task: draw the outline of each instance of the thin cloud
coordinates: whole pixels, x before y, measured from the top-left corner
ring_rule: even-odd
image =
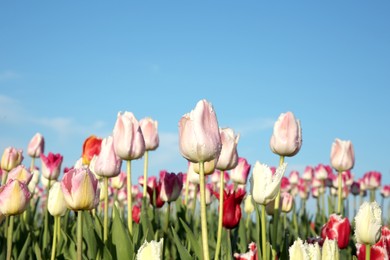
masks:
[[[271,129],[274,125],[275,120],[274,119],[266,118],[254,118],[240,123],[234,128],[237,133],[240,133],[241,136],[246,135],[247,135],[261,131],[268,130],[266,129]]]
[[[10,80],[15,79],[20,77],[20,75],[14,71],[10,70],[5,70],[0,72],[0,81],[6,80]]]

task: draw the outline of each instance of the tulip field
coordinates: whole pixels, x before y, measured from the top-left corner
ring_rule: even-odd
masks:
[[[289,159],[299,153],[302,145],[301,123],[292,112],[282,113],[275,122],[270,142],[270,152],[280,161],[278,165],[270,166],[264,161],[251,162],[239,155],[237,149],[239,135],[232,128],[219,128],[216,111],[208,100],[200,100],[192,111],[179,118],[178,136],[180,153],[189,163],[185,172],[169,172],[169,166],[158,173],[148,171],[150,157],[159,146],[158,123],[151,118],[137,119],[132,112],[119,112],[111,135],[106,137],[90,136],[80,145],[81,157],[73,166],[62,166],[63,155],[46,151],[44,135],[38,133],[32,137],[25,150],[10,146],[4,150],[1,158],[0,181],[0,259],[105,259],[228,259],[291,259],[295,260],[318,259],[390,259],[390,233],[388,216],[384,212],[384,204],[390,195],[390,185],[383,184],[381,172],[371,171],[356,177],[351,172],[356,161],[352,141],[336,139],[329,146],[330,161],[308,166],[301,172],[289,169]],[[132,174],[133,160],[142,160],[144,164],[143,176],[137,179]],[[31,157],[31,165],[25,165],[24,156]]]

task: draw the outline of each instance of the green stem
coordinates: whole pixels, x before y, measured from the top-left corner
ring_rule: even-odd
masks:
[[[250,232],[249,225],[251,220],[250,218],[250,214],[248,214],[246,218],[246,222],[245,224],[247,237],[247,241],[251,240],[250,239]]]
[[[82,241],[83,225],[83,213],[82,211],[78,211],[77,214],[77,260],[82,260],[82,254],[83,250],[82,245],[83,245]]]
[[[44,220],[44,226],[43,243],[43,248],[44,248],[48,245],[49,235],[49,216],[50,218],[48,211],[48,201],[50,189],[51,180],[49,179],[48,181],[46,203],[45,207]]]
[[[148,151],[145,151],[144,156],[144,178],[143,193],[143,197],[146,198],[147,194],[147,184],[148,168]]]
[[[61,217],[59,216],[54,217],[58,220],[57,221],[55,228],[57,229],[57,239],[58,243],[59,243],[61,236]]]
[[[266,224],[266,212],[265,205],[261,205],[261,226],[262,244],[262,259],[266,259]]]
[[[188,203],[189,189],[189,178],[187,173],[185,188],[185,191],[184,204],[187,208],[188,205],[186,204]]]
[[[6,258],[7,260],[11,260],[12,252],[13,235],[14,217],[12,214],[9,218],[9,222],[7,238],[7,253]]]
[[[108,238],[108,177],[104,177],[104,196],[105,196],[104,199],[104,232],[103,234],[104,242],[105,244]]]
[[[3,187],[6,183],[8,176],[8,171],[4,170],[3,169],[2,178],[2,183],[1,181],[2,185]]]
[[[165,216],[165,223],[164,232],[167,234],[169,226],[170,214],[170,212],[171,202],[168,202],[166,215]]]
[[[232,258],[230,257],[233,256],[232,250],[231,235],[231,231],[230,229],[226,229],[227,233],[226,235],[227,237],[227,255],[230,256],[228,259]],[[219,258],[214,258],[217,259]]]
[[[127,217],[128,229],[131,236],[132,234],[132,193],[131,174],[131,160],[127,160]],[[148,185],[147,184],[147,180],[144,180],[144,186]]]
[[[218,222],[217,241],[215,255],[215,259],[219,259],[219,255],[221,247],[222,233],[223,212],[224,194],[224,172],[221,172],[220,177],[219,199],[219,209]]]
[[[35,162],[35,158],[33,157],[31,158],[30,171],[33,171],[34,170]]]
[[[201,217],[201,222],[202,238],[203,260],[209,260],[209,258],[208,237],[206,213],[205,188],[205,181],[204,166],[204,162],[199,162],[200,169],[199,173],[200,177],[200,197]]]
[[[365,260],[370,260],[370,257],[371,253],[370,255],[371,251],[371,245],[368,244],[364,246],[366,246],[366,255]]]
[[[373,189],[371,190],[370,191],[370,202],[374,202],[375,200],[375,191],[377,190]]]
[[[273,251],[274,249],[276,250],[278,246],[277,243],[277,236],[278,224],[280,216],[280,183],[279,185],[278,191],[275,201],[274,207],[273,222],[272,236],[271,238]],[[280,167],[284,162],[284,156],[280,156],[279,165]]]
[[[57,223],[59,218],[60,217],[56,216],[54,218],[54,226],[53,241],[51,255],[51,260],[54,260],[56,256],[57,237],[57,231],[58,233],[57,227]]]
[[[342,208],[342,172],[340,172],[342,171],[338,172],[338,204],[337,213],[343,215]]]

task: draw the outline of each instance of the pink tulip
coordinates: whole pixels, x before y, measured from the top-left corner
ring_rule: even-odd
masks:
[[[7,184],[0,187],[0,213],[7,216],[12,215],[17,215],[23,212],[26,208],[30,201],[31,195],[26,184],[18,180],[10,180]]]
[[[121,159],[126,160],[132,160],[137,159],[142,157],[145,151],[145,141],[139,123],[133,114],[133,113],[127,111],[123,113],[118,113],[116,122],[113,130],[114,148],[116,153]]]
[[[49,152],[47,157],[43,154],[40,155],[40,156],[42,163],[42,174],[46,179],[53,180],[57,180],[58,177],[60,173],[61,165],[63,160],[63,156],[58,153],[56,154],[51,153],[53,152]]]
[[[179,174],[164,172],[163,176],[161,177],[160,175],[160,180],[162,184],[161,187],[161,191],[160,195],[162,200],[167,202],[171,202],[176,200],[179,196],[183,187],[183,174],[181,173],[177,173]]]
[[[291,189],[291,185],[289,179],[287,177],[283,176],[281,182],[281,188],[280,186],[281,192],[289,192]]]
[[[127,178],[126,172],[121,171],[119,175],[110,179],[111,180],[111,184],[114,189],[119,189],[123,188],[126,182],[126,178]]]
[[[380,192],[383,197],[386,198],[390,196],[390,185],[384,185],[381,190],[381,192]]]
[[[311,181],[314,175],[314,170],[312,166],[306,166],[306,167],[303,173],[302,178],[303,179],[306,181]]]
[[[44,143],[44,138],[40,133],[36,133],[30,141],[28,145],[27,152],[29,156],[33,158],[37,158],[41,156],[40,155],[44,153],[44,147],[45,141]]]
[[[344,141],[336,138],[332,145],[331,150],[330,159],[332,167],[338,171],[338,172],[342,172],[353,168],[355,159],[353,145],[351,141]]]
[[[19,165],[20,165],[23,160],[23,152],[21,149],[17,150],[16,148],[12,147],[6,147],[4,151],[2,156],[1,163],[1,169],[7,171],[9,171]]]
[[[376,171],[370,171],[366,173],[365,173],[363,177],[363,180],[367,189],[371,190],[379,188],[381,185],[381,181],[382,175],[380,172]]]
[[[296,155],[299,151],[301,147],[302,143],[302,133],[300,123],[300,121],[296,119],[292,112],[288,112],[286,113],[282,113],[277,120],[274,125],[273,133],[270,141],[270,145],[272,152],[281,156],[292,156]]]
[[[69,171],[65,174],[61,182],[61,186],[64,196],[64,198],[68,208],[75,211],[84,210],[92,210],[98,205],[100,196],[100,192],[98,188],[98,181],[93,174],[88,168],[77,168]]]
[[[114,177],[118,175],[119,175],[121,169],[122,163],[122,161],[119,156],[116,155],[114,147],[113,139],[112,135],[108,137],[103,139],[100,152],[93,166],[95,174],[102,177]]]
[[[255,242],[251,242],[248,247],[249,249],[249,251],[243,254],[235,253],[234,254],[234,259],[237,260],[258,260],[258,256],[257,247]]]
[[[221,139],[222,147],[217,163],[216,168],[223,171],[230,170],[237,166],[238,160],[237,146],[239,138],[239,135],[235,135],[233,130],[230,128],[220,128],[220,135]]]
[[[188,165],[187,176],[189,179],[189,181],[190,183],[199,184],[200,180],[199,178],[199,174],[194,171],[193,166],[194,163],[190,162],[188,162]]]
[[[159,145],[158,124],[158,122],[148,117],[147,118],[141,119],[139,123],[142,131],[145,142],[145,150],[148,151],[157,149]]]
[[[328,176],[328,171],[324,164],[318,164],[314,169],[314,177],[319,180],[326,180]]]
[[[309,185],[307,183],[304,179],[300,178],[297,185],[298,189],[298,193],[301,199],[307,199],[309,197],[310,189]]]
[[[157,177],[155,176],[150,176],[149,178],[148,176],[147,183],[147,187],[150,187],[151,189],[155,189],[157,185]],[[142,186],[144,185],[144,177],[142,176],[141,175],[138,179],[138,183]]]
[[[211,161],[219,157],[222,146],[217,118],[214,110],[211,104],[205,100],[201,100],[197,104],[194,110],[182,117],[179,122],[179,141],[180,151],[183,157],[192,162],[202,162]]]
[[[12,169],[8,174],[8,180],[18,180],[22,182],[27,185],[29,184],[33,176],[29,170],[23,165],[18,165],[18,166]]]
[[[295,185],[298,184],[299,176],[299,172],[295,170],[294,170],[290,172],[289,179],[291,185]]]
[[[251,166],[247,161],[245,158],[241,158],[241,156],[238,160],[238,162],[237,166],[230,171],[231,179],[234,183],[241,184],[246,184],[250,172]]]

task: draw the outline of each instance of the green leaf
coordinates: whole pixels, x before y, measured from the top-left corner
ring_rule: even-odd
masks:
[[[193,259],[193,258],[190,254],[184,247],[181,243],[178,236],[174,231],[172,227],[172,232],[174,240],[175,243],[179,253],[181,259]]]
[[[29,233],[22,249],[19,254],[18,259],[18,260],[22,260],[27,259],[27,252],[30,247],[31,241],[31,236]]]
[[[194,251],[195,254],[200,260],[202,257],[203,256],[199,238],[196,238],[192,231],[185,222],[184,220],[180,219],[180,221],[182,225],[186,232],[186,235],[190,243],[191,247]],[[176,234],[177,233],[173,230],[172,232]]]
[[[119,213],[115,205],[114,207],[115,217],[114,217],[112,225],[112,243],[115,247],[116,251],[116,258],[119,259],[133,259],[134,254],[133,245],[131,241],[130,236],[128,232],[126,227],[123,224],[119,216]]]
[[[83,238],[85,242],[84,249],[84,251],[89,259],[95,259],[99,249],[105,245],[103,243],[96,232],[94,228],[95,224],[94,221],[91,216],[90,212],[86,211],[82,211],[79,213],[83,214]],[[98,219],[98,216],[94,217]]]
[[[150,216],[148,213],[147,208],[147,204],[145,200],[144,199],[143,204],[141,211],[141,215],[140,220],[141,223],[144,236],[147,241],[150,241],[154,239],[154,231],[153,226],[150,220]]]
[[[238,240],[239,238],[238,248],[241,253],[246,252],[248,247],[249,241],[247,241],[247,233],[251,231],[247,230],[246,231],[245,220],[244,218],[241,218],[238,228]]]

